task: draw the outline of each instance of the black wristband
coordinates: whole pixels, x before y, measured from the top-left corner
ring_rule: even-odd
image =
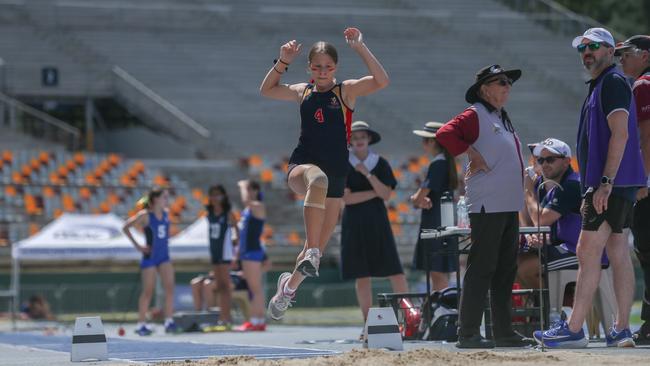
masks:
[[[275,68],[275,64],[276,66],[278,62],[284,64],[285,66],[284,68],[285,72],[288,71],[288,65],[290,65],[280,59],[274,59],[273,62]]]

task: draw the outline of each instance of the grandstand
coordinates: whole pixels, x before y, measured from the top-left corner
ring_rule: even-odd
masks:
[[[569,46],[569,36],[552,32],[533,22],[527,15],[515,12],[497,2],[462,0],[408,1],[387,0],[354,2],[336,0],[324,6],[313,6],[300,1],[283,0],[271,3],[256,0],[243,2],[178,1],[148,0],[135,4],[114,0],[64,1],[0,2],[2,16],[0,54],[5,61],[5,90],[10,95],[38,103],[51,98],[113,98],[147,125],[191,142],[202,156],[222,158],[250,155],[262,149],[271,156],[283,155],[296,139],[298,128],[296,109],[289,105],[260,98],[257,89],[264,74],[277,54],[280,44],[295,37],[307,46],[319,39],[331,40],[342,51],[340,79],[365,74],[363,65],[342,42],[341,30],[347,25],[354,24],[364,31],[368,44],[386,66],[393,82],[388,89],[359,103],[356,118],[371,121],[376,128],[393,137],[382,144],[381,149],[391,154],[410,155],[405,149],[412,141],[408,131],[428,120],[446,120],[464,107],[463,94],[478,67],[495,62],[524,69],[524,76],[514,89],[510,107],[512,117],[525,141],[538,140],[552,130],[561,138],[573,141],[577,108],[583,94],[577,57]],[[41,67],[53,65],[59,69],[59,87],[47,87],[40,84]],[[199,125],[192,128],[176,115],[159,112],[161,101],[167,102]],[[300,63],[305,62],[304,55],[287,75],[287,82],[305,81]],[[110,129],[121,121],[106,120],[103,127]],[[121,149],[120,143],[113,143],[112,149]],[[198,133],[206,127],[210,135]]]
[[[289,195],[284,184],[284,159],[296,141],[299,129],[297,107],[259,97],[258,86],[283,42],[296,37],[306,47],[320,38],[335,43],[341,55],[340,79],[364,75],[365,67],[343,42],[342,29],[354,24],[363,31],[368,45],[383,63],[392,79],[390,87],[359,102],[354,118],[368,121],[385,136],[377,151],[389,158],[401,183],[389,203],[391,219],[399,243],[410,249],[415,240],[418,216],[405,202],[426,163],[410,130],[429,120],[446,120],[466,107],[463,97],[476,69],[494,62],[523,69],[523,78],[515,85],[508,108],[524,142],[537,141],[551,134],[566,141],[574,141],[578,108],[584,94],[579,62],[569,44],[572,35],[547,28],[538,15],[511,10],[512,1],[432,0],[365,0],[353,2],[334,0],[324,5],[295,0],[263,1],[221,1],[141,0],[135,3],[118,0],[0,1],[0,125],[2,161],[0,168],[0,244],[13,242],[30,234],[62,212],[114,212],[124,217],[133,212],[133,204],[152,183],[172,186],[175,230],[179,230],[201,214],[205,187],[217,180],[231,185],[230,194],[235,197],[234,183],[249,174],[267,184],[269,203],[277,210],[266,235],[269,243],[301,245],[300,199]],[[287,82],[304,82],[305,51],[286,75]],[[221,162],[216,164],[170,160],[198,158]],[[546,13],[544,19],[566,20],[566,14]],[[57,76],[54,85],[45,79],[53,69]]]

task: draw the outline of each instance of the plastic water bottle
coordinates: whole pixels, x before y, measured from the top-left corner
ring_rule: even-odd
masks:
[[[453,200],[453,196],[448,192],[444,192],[441,198],[440,211],[441,209],[441,227],[449,227],[454,226],[454,219]]]
[[[463,228],[469,227],[469,223],[468,210],[465,198],[464,196],[460,196],[458,201],[457,204],[457,224],[456,226]]]

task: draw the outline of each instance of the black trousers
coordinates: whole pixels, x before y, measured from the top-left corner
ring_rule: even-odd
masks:
[[[641,319],[646,322],[650,322],[650,196],[636,203],[634,208],[633,217],[633,221],[631,227],[634,237],[634,244],[636,255],[640,263],[644,277],[644,294],[641,315]]]
[[[519,227],[517,212],[483,213],[469,214],[471,229],[471,237],[472,245],[470,251],[461,294],[459,336],[472,336],[480,333],[480,327],[488,290],[490,290],[490,295],[491,316],[495,338],[505,337],[512,334],[511,305],[512,289],[517,270],[516,257],[517,259]]]

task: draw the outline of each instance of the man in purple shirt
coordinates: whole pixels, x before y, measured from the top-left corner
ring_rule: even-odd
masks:
[[[614,40],[610,32],[602,28],[592,28],[573,40],[572,46],[577,49],[585,68],[593,78],[589,84],[589,94],[583,105],[578,134],[577,156],[580,167],[581,184],[585,193],[582,208],[582,227],[577,249],[579,266],[573,311],[568,322],[561,321],[545,332],[537,331],[533,334],[537,341],[551,348],[582,348],[589,344],[583,330],[583,324],[589,310],[600,279],[600,258],[605,247],[613,269],[618,309],[614,327],[606,334],[608,347],[634,347],[634,341],[629,326],[629,316],[634,294],[634,273],[623,229],[634,203],[637,189],[645,184],[646,179],[641,157],[636,120],[635,105],[631,89],[624,76],[614,65]]]
[[[545,252],[545,260],[549,271],[565,269],[578,269],[578,260],[575,253],[581,225],[580,207],[581,203],[581,193],[579,176],[572,169],[570,163],[572,154],[569,146],[562,141],[554,138],[549,138],[535,145],[533,153],[542,171],[542,176],[535,179],[527,174],[524,174],[525,208],[534,226],[538,225],[551,227],[550,243]],[[535,288],[539,286],[539,268],[537,256],[534,251],[519,254],[518,263],[518,277],[527,288]],[[526,235],[527,245],[534,248],[542,248],[544,243],[542,238],[534,234]]]

